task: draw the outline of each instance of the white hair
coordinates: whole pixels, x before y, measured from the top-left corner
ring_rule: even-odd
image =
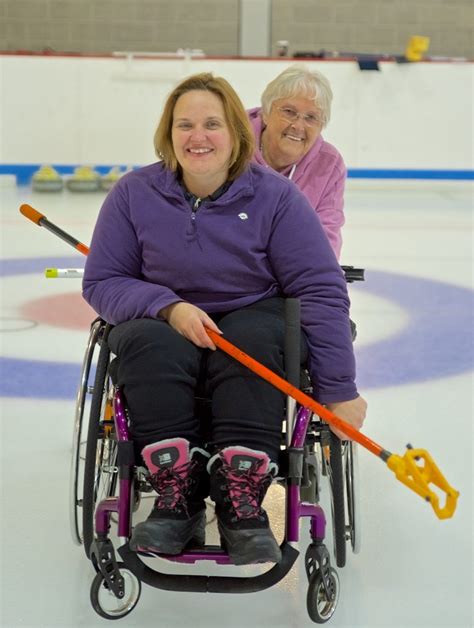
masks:
[[[264,115],[269,115],[274,101],[286,98],[299,97],[307,98],[314,101],[315,105],[320,109],[322,117],[323,127],[327,125],[330,119],[331,110],[331,106],[333,95],[329,81],[324,75],[315,70],[309,70],[304,64],[293,64],[286,69],[267,85],[261,97],[262,108]]]

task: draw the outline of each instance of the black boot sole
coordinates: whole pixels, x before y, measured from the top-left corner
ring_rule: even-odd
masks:
[[[263,529],[235,530],[227,528],[219,522],[218,527],[221,539],[221,545],[227,552],[232,561],[236,565],[240,565],[266,563],[277,563],[281,561],[282,557],[280,548],[270,529]]]
[[[150,551],[156,553],[175,555],[182,553],[186,546],[192,541],[193,545],[202,546],[205,544],[205,537],[206,515],[204,509],[188,519],[182,520],[163,518],[150,519],[138,524],[134,529],[129,544],[130,548],[134,551]]]

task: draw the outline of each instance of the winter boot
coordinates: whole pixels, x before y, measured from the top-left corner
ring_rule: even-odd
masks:
[[[180,554],[191,541],[198,545],[204,545],[206,519],[204,498],[208,495],[209,483],[206,467],[209,456],[205,451],[198,448],[189,449],[189,443],[184,437],[160,441],[146,446],[141,453],[150,473],[149,481],[158,494],[154,507],[147,520],[139,524],[134,528],[130,542],[131,550],[145,550],[166,554]]]
[[[264,496],[277,471],[277,465],[271,462],[266,453],[242,447],[232,446],[224,449],[210,459],[208,466],[211,482],[211,498],[215,501],[218,526],[222,545],[236,565],[270,562],[279,562],[281,558],[281,551],[271,530],[266,512],[261,507]]]

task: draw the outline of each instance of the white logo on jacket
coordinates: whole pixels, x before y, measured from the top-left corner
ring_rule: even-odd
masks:
[[[248,219],[248,215],[245,213],[243,212],[238,215],[238,217],[242,220],[246,220]]]

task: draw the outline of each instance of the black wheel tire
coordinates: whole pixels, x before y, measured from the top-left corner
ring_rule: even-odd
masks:
[[[83,504],[83,539],[86,556],[90,559],[90,548],[94,538],[94,519],[96,500],[97,496],[96,491],[97,446],[100,435],[100,422],[109,362],[110,352],[105,342],[103,341],[99,354],[94,382],[94,390],[91,403],[85,456],[84,469]]]
[[[331,494],[332,524],[333,531],[334,553],[336,564],[339,568],[343,568],[346,563],[346,537],[345,514],[345,490],[342,455],[342,445],[341,441],[336,435],[331,432],[329,450],[330,454],[329,461],[329,475]]]
[[[321,573],[318,571],[314,573],[309,582],[307,594],[307,609],[309,617],[313,622],[321,624],[327,622],[333,615],[337,607],[339,596],[339,579],[336,571],[331,568],[329,574],[329,586],[331,593],[331,598],[328,598],[325,590]]]
[[[357,485],[359,480],[358,475],[358,457],[357,444],[353,442],[348,442],[345,446],[345,454],[343,458],[345,477],[346,502],[347,508],[348,536],[354,554],[359,554],[361,546],[361,526],[359,508],[360,510],[360,503]]]
[[[82,512],[83,496],[83,477],[87,423],[84,419],[86,412],[88,387],[91,376],[91,366],[97,346],[97,339],[100,332],[101,321],[97,320],[92,324],[88,343],[82,365],[80,383],[76,401],[70,474],[70,525],[73,542],[79,545],[83,544],[82,524],[83,520]]]
[[[127,599],[127,589],[124,597],[121,601],[109,592],[110,599],[114,601],[117,600],[117,608],[112,611],[108,611],[104,609],[100,599],[101,593],[108,591],[103,575],[99,571],[96,575],[91,585],[90,596],[91,603],[97,614],[106,619],[113,620],[119,619],[129,614],[136,606],[139,600],[141,593],[141,582],[121,561],[117,564],[122,576],[126,578],[126,586],[128,584],[131,589],[128,593],[129,599]]]

